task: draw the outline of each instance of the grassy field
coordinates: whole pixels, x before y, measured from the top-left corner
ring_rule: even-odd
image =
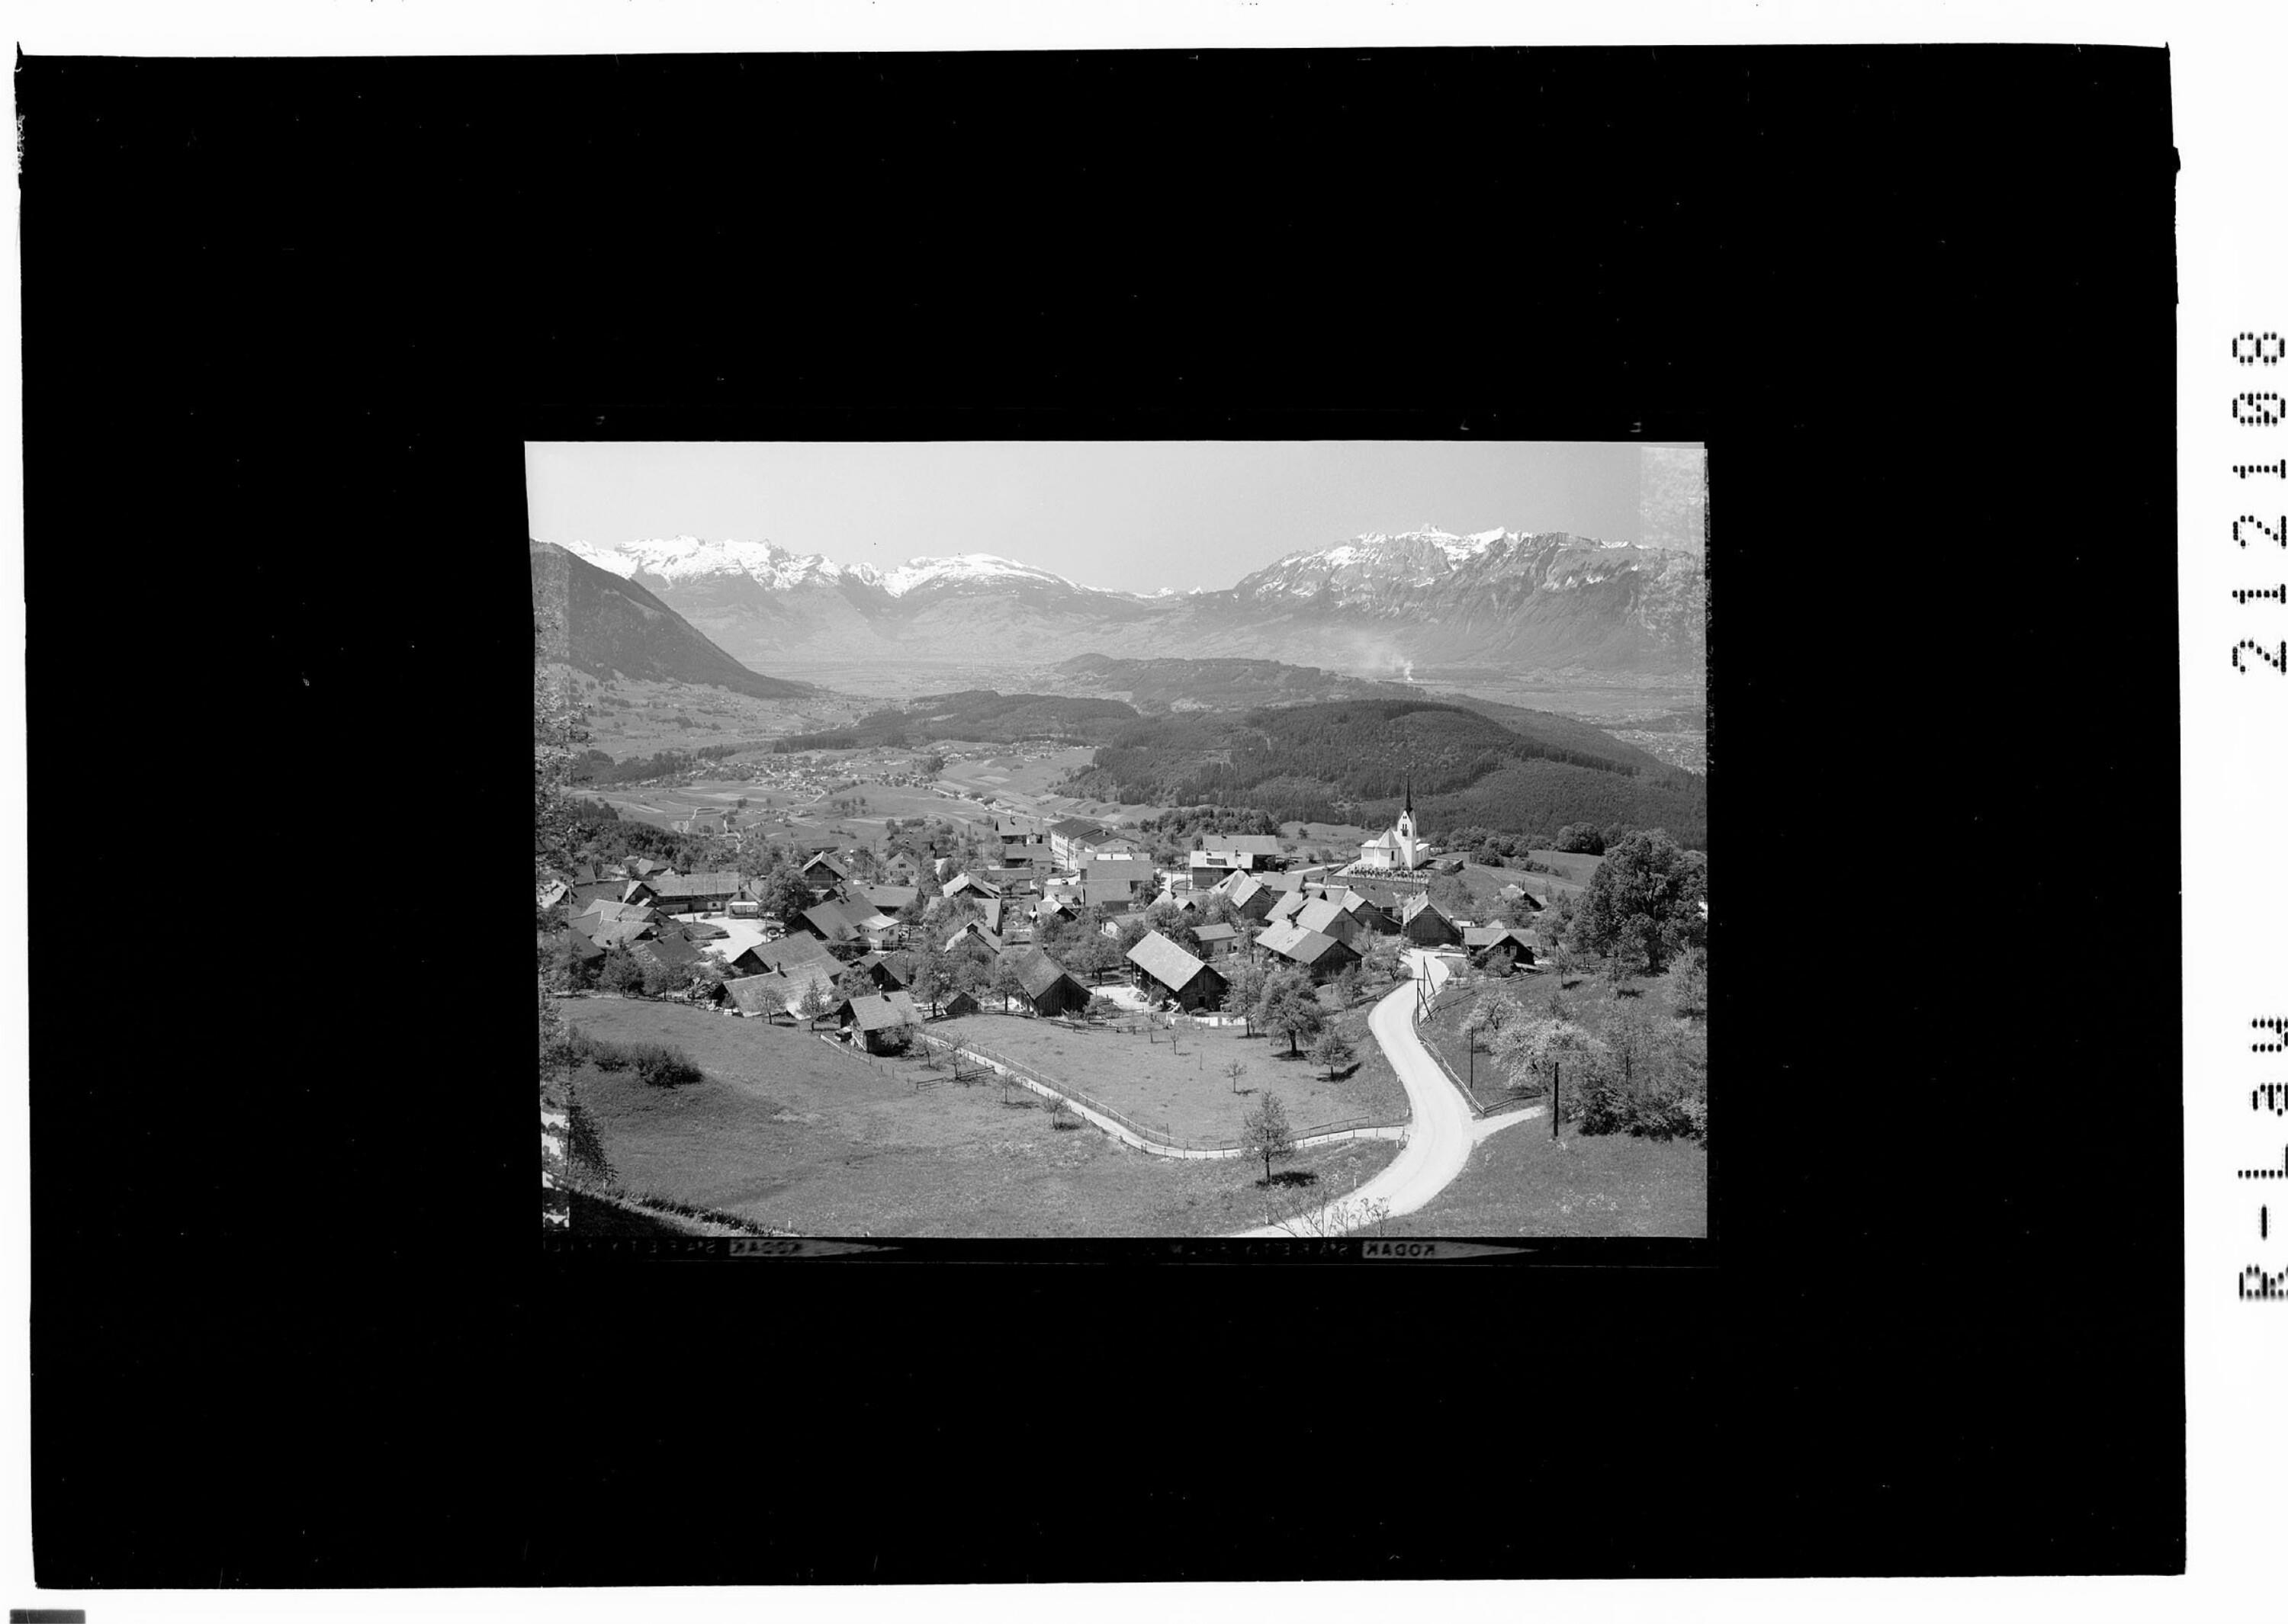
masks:
[[[1457,1072],[1468,1078],[1467,1051],[1460,1026],[1479,998],[1509,993],[1532,1017],[1553,1014],[1553,1004],[1561,1001],[1564,1014],[1594,1032],[1616,1002],[1594,964],[1568,986],[1553,970],[1546,967],[1499,980],[1450,984],[1442,995],[1435,1013],[1419,1027],[1426,1038]],[[1673,967],[1659,978],[1631,983],[1632,994],[1622,1002],[1659,1024],[1674,1018],[1680,970]],[[1490,1103],[1498,1091],[1487,1054],[1481,1049],[1476,1063],[1475,1093]]]
[[[1409,1111],[1403,1089],[1365,1029],[1367,1004],[1338,1016],[1338,1026],[1359,1053],[1359,1065],[1332,1081],[1303,1054],[1291,1058],[1285,1038],[1244,1037],[1244,1027],[1186,1028],[1147,1036],[1107,1028],[1077,1032],[1050,1023],[991,1012],[937,1024],[932,1031],[1005,1054],[1050,1081],[1063,1081],[1139,1121],[1195,1145],[1237,1141],[1243,1116],[1259,1104],[1264,1089],[1277,1093],[1290,1124],[1297,1130],[1366,1116],[1382,1123],[1404,1121]],[[1235,1091],[1221,1068],[1235,1060],[1248,1067]]]
[[[1620,1135],[1582,1137],[1569,1124],[1562,1137],[1553,1142],[1545,1119],[1533,1119],[1506,1128],[1475,1146],[1459,1176],[1419,1212],[1390,1220],[1383,1232],[1394,1236],[1705,1236],[1707,1152],[1698,1140],[1656,1141]]]
[[[597,998],[569,1002],[565,1011],[575,1027],[601,1038],[666,1042],[685,1050],[707,1073],[702,1083],[654,1090],[629,1073],[584,1073],[579,1089],[624,1188],[672,1197],[804,1234],[989,1237],[1198,1236],[1234,1232],[1264,1221],[1259,1163],[1176,1161],[1136,1152],[1091,1129],[1053,1129],[1036,1096],[1005,1105],[999,1086],[943,1081],[918,1092],[911,1065],[869,1066],[831,1050],[798,1027],[740,1020],[672,1005]],[[1390,1141],[1356,1141],[1305,1153],[1282,1168],[1307,1175],[1331,1196],[1386,1166],[1398,1150]]]

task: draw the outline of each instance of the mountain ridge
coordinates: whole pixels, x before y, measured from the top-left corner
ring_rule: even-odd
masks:
[[[846,659],[851,647],[886,644],[908,658],[955,659],[985,643],[1027,642],[1046,661],[1084,651],[1125,655],[1267,657],[1347,671],[1407,672],[1414,664],[1504,663],[1683,674],[1704,669],[1704,577],[1698,556],[1676,550],[1605,543],[1562,531],[1534,533],[1497,527],[1464,535],[1427,526],[1410,532],[1369,532],[1332,546],[1293,552],[1224,588],[1139,595],[1078,585],[1053,572],[992,553],[919,556],[887,573],[761,543],[657,537],[608,549],[576,542],[566,551],[646,589],[740,659],[770,663],[799,654]]]
[[[748,668],[695,630],[682,615],[640,584],[598,567],[562,546],[530,540],[530,574],[536,616],[546,622],[540,657],[598,676],[712,685],[756,698],[787,698],[816,693],[811,684],[766,676]]]

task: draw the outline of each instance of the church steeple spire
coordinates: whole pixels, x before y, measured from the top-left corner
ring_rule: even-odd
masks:
[[[1404,798],[1402,810],[1410,815],[1411,812],[1410,777],[1410,765],[1405,775],[1405,783]]]

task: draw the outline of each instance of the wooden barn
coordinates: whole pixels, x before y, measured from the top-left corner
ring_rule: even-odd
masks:
[[[1170,998],[1186,1010],[1219,1006],[1227,986],[1223,974],[1156,931],[1147,934],[1125,956],[1133,968],[1136,982],[1152,999]]]
[[[1025,990],[1023,1001],[1036,1016],[1049,1017],[1084,1010],[1091,996],[1090,989],[1048,954],[1036,947],[1014,948],[1004,955],[1004,962],[1015,965]]]

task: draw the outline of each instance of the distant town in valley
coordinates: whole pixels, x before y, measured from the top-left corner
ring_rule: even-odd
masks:
[[[1573,1237],[1707,1233],[1706,585],[1697,540],[1703,459],[1693,450],[1648,457],[1644,501],[1683,509],[1692,547],[1605,543],[1569,531],[1371,532],[1283,557],[1226,589],[1188,581],[1150,593],[1090,590],[1035,566],[974,551],[879,570],[766,543],[628,537],[533,540],[536,891],[544,1227],[614,1237]]]

